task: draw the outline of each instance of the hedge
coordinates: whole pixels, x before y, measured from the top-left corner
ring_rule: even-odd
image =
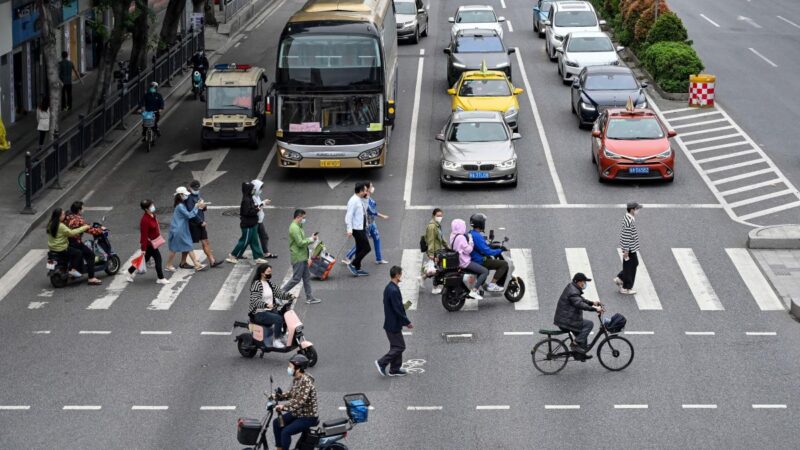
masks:
[[[674,12],[667,12],[660,15],[652,27],[647,35],[646,42],[646,46],[654,44],[658,42],[682,42],[692,44],[688,39],[688,33],[681,20]]]
[[[689,75],[700,73],[704,68],[703,64],[692,47],[684,42],[658,42],[648,47],[639,57],[644,66],[664,91],[675,93],[684,93],[688,91]]]

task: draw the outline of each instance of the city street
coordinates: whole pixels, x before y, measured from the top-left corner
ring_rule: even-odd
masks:
[[[464,1],[423,1],[429,6],[430,32],[418,45],[400,44],[397,118],[384,168],[362,171],[291,171],[277,166],[273,119],[257,150],[235,146],[200,150],[200,127],[205,105],[186,94],[161,120],[162,137],[148,154],[133,135],[75,189],[73,199],[86,201],[86,218],[104,222],[121,259],[128,262],[139,248],[140,199],[154,199],[164,234],[169,226],[174,191],[200,175],[206,182],[200,192],[211,203],[206,218],[215,257],[225,258],[238,238],[241,183],[259,177],[273,206],[266,212],[275,282],[290,278],[288,230],[294,208],[307,210],[306,233],[318,232],[330,251],[342,256],[354,243],[345,237],[345,206],[358,180],[372,180],[379,209],[390,218],[379,222],[386,265],[376,265],[373,252],[363,260],[370,277],[355,278],[339,263],[328,280],[312,282],[321,304],[297,303],[296,309],[320,358],[310,371],[317,383],[321,421],[343,417],[343,394],[363,391],[372,403],[369,420],[349,432],[346,442],[352,449],[407,449],[658,448],[797,449],[797,411],[800,406],[800,327],[766,281],[745,247],[752,226],[798,222],[800,170],[793,144],[798,130],[770,118],[762,98],[756,115],[748,111],[762,87],[720,89],[724,111],[684,111],[686,104],[653,99],[666,121],[677,130],[675,182],[599,184],[591,156],[591,131],[579,129],[570,108],[570,94],[531,28],[531,1],[495,0],[489,2],[506,20],[504,42],[518,51],[512,56],[513,84],[526,90],[519,98],[518,187],[440,188],[440,143],[434,140],[451,114],[444,53],[450,30],[447,20]],[[31,233],[0,265],[0,431],[0,448],[236,449],[236,418],[262,418],[270,376],[286,390],[286,355],[272,353],[252,360],[238,355],[232,323],[248,319],[248,286],[255,268],[251,259],[200,271],[178,269],[169,285],[155,285],[154,269],[129,284],[123,275],[101,276],[102,286],[77,285],[54,290],[45,274],[46,237],[43,226]],[[434,207],[444,208],[443,230],[449,235],[450,221],[482,211],[498,237],[508,236],[512,260],[528,291],[522,301],[512,304],[500,295],[469,302],[461,312],[447,312],[427,281],[418,280],[422,258],[418,243]],[[556,376],[541,375],[532,365],[530,349],[552,325],[556,302],[576,271],[595,279],[585,296],[628,318],[623,336],[633,343],[636,357],[623,372],[608,372],[596,360],[572,361]],[[257,14],[218,62],[259,65],[273,80],[279,32],[302,0],[272,0],[277,5]],[[403,265],[403,296],[412,303],[404,357],[412,373],[403,378],[380,377],[373,362],[388,349],[383,323],[382,295],[391,265]],[[635,297],[619,294],[613,279],[622,266],[617,249],[625,202],[643,203],[637,219],[642,245]],[[798,60],[787,42],[779,73],[761,74],[785,107],[800,113],[790,96],[779,92]],[[749,149],[765,162],[713,170],[737,162],[709,147],[740,140],[756,145]],[[695,31],[694,2],[673,0],[700,52],[714,53]],[[721,81],[742,75],[736,66],[719,64],[702,54]],[[782,17],[800,24],[800,10],[786,1]],[[786,26],[786,41],[798,43],[800,29]],[[739,10],[757,8],[737,0]],[[756,182],[774,191],[760,192]]]

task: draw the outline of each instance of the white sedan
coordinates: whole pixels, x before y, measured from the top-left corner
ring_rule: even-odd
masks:
[[[466,5],[458,8],[454,17],[449,17],[448,21],[453,24],[451,30],[451,36],[456,36],[458,32],[462,30],[479,29],[487,29],[496,31],[499,37],[503,38],[503,29],[500,23],[505,22],[505,18],[496,16],[493,7],[486,5]]]
[[[591,66],[620,65],[619,53],[624,47],[615,47],[609,37],[604,32],[573,32],[566,35],[561,47],[556,49],[558,60],[558,72],[565,84],[569,84],[581,71],[585,67]]]

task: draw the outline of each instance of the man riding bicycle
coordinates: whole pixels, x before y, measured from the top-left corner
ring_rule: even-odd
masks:
[[[159,124],[160,116],[164,109],[164,100],[160,93],[158,93],[158,83],[154,81],[150,85],[150,87],[143,98],[143,106],[145,111],[155,113],[155,121],[154,128],[156,135],[161,136],[159,128]],[[142,133],[143,137],[145,133],[144,127]]]
[[[571,283],[566,286],[558,301],[554,318],[554,324],[564,331],[576,333],[575,342],[577,346],[573,349],[580,354],[582,360],[589,359],[593,356],[586,354],[588,347],[588,337],[593,327],[593,321],[583,319],[582,311],[602,311],[602,304],[598,301],[590,301],[584,298],[582,294],[592,280],[581,272],[575,274]]]

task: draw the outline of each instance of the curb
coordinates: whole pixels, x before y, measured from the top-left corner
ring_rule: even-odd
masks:
[[[234,15],[229,22],[217,24],[217,33],[228,36],[234,34],[256,14],[256,2],[259,0],[253,0]]]
[[[795,250],[800,250],[800,225],[783,224],[771,226],[761,227],[751,230],[748,234],[747,247],[751,249],[772,249]]]

